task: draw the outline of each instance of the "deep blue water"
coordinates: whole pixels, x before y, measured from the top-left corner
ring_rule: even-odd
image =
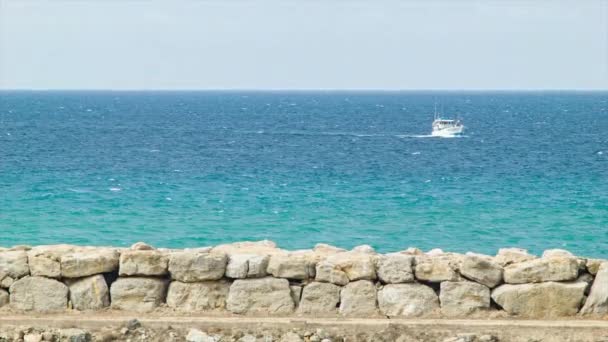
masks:
[[[449,251],[495,253],[499,247],[518,246],[539,253],[548,248],[564,248],[587,256],[608,257],[608,93],[567,93],[349,92],[0,92],[0,245],[63,243],[106,245],[127,245],[140,240],[166,247],[200,246],[240,240],[271,239],[286,248],[309,248],[319,241],[346,247],[367,243],[384,252],[415,246],[424,249],[439,247]],[[448,113],[462,117],[467,128],[465,138],[429,138],[434,101],[439,101]]]

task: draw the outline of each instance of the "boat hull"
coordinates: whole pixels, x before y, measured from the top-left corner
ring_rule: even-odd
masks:
[[[432,136],[445,137],[451,137],[456,136],[462,134],[464,130],[464,126],[456,126],[454,127],[448,127],[437,129],[433,129],[433,130],[431,134]]]

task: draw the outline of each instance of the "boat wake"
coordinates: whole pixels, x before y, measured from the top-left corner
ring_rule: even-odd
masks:
[[[395,135],[396,137],[401,138],[465,138],[469,136],[464,135],[437,135],[427,134],[425,135]]]
[[[456,135],[442,134],[443,135],[421,134],[368,134],[349,132],[317,132],[295,131],[268,131],[260,130],[258,131],[243,131],[237,132],[243,134],[255,134],[278,135],[301,136],[335,136],[356,137],[363,138],[370,137],[374,138],[383,137],[410,138],[456,138],[469,137],[461,134]]]

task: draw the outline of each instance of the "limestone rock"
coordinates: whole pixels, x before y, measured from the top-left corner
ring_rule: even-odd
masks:
[[[157,276],[166,275],[168,271],[168,256],[164,253],[153,250],[134,250],[132,251],[123,251],[120,256],[119,275],[122,276]]]
[[[560,249],[548,249],[550,250],[545,250],[542,255],[542,258],[561,257],[574,257],[574,255],[570,252],[566,250]]]
[[[528,253],[527,250],[518,248],[500,248],[494,260],[503,267],[512,264],[532,260],[536,258],[535,256]]]
[[[328,314],[335,313],[337,309],[337,305],[340,300],[340,287],[330,283],[312,282],[304,287],[298,309],[298,313],[303,314]]]
[[[220,253],[207,253],[185,252],[172,253],[169,260],[169,271],[173,280],[177,280],[183,282],[196,282],[208,280],[214,280],[221,279],[225,272],[227,262],[227,258],[226,254]]]
[[[377,314],[377,291],[373,282],[366,280],[360,280],[358,281],[352,282],[341,289],[340,296],[340,303],[339,310],[340,314],[347,316],[369,317]]]
[[[377,276],[376,275],[375,264],[373,256],[365,253],[344,252],[328,256],[325,260],[326,263],[333,265],[333,268],[344,273],[350,281],[363,280],[375,280]]]
[[[43,251],[33,250],[28,251],[28,262],[31,276],[43,276],[49,278],[61,278],[61,271],[59,257],[50,253]]]
[[[189,342],[219,342],[220,338],[215,336],[211,336],[197,329],[190,329],[186,337],[186,341]]]
[[[602,263],[608,263],[608,260],[602,259],[587,259],[586,266],[587,269],[590,274],[595,275],[596,275]]]
[[[129,248],[133,251],[144,251],[155,250],[155,248],[143,242],[138,242],[134,244]]]
[[[6,277],[10,277],[14,279],[18,279],[27,275],[29,275],[29,270],[27,253],[24,251],[8,251],[0,253],[0,273],[4,273]]]
[[[71,328],[69,329],[62,329],[59,331],[60,341],[79,342],[87,342],[91,341],[91,337],[90,333],[82,329],[77,329]]]
[[[506,266],[504,270],[504,281],[509,284],[531,283],[549,281],[565,281],[574,280],[578,277],[579,267],[578,262],[576,258],[566,257],[555,257],[551,258],[545,258],[535,259]]]
[[[499,264],[494,262],[490,259],[477,256],[467,255],[469,256],[465,256],[464,260],[460,268],[460,274],[469,279],[484,285],[490,288],[494,288],[502,282],[503,276],[503,269]]]
[[[263,277],[267,275],[267,270],[270,257],[267,255],[245,254],[233,254],[229,256],[229,260],[226,269],[226,277],[238,279]]]
[[[414,276],[414,272],[412,268],[414,257],[412,256],[395,253],[393,254],[388,254],[381,257],[377,260],[377,274],[379,279],[384,283],[403,283],[412,282],[415,280]]]
[[[586,284],[583,282],[569,282],[565,283],[551,282],[544,282],[535,284],[522,284],[516,285],[508,284],[504,284],[493,290],[491,296],[494,301],[510,314],[536,318],[575,315],[583,301]]]
[[[43,337],[42,334],[32,333],[28,334],[25,334],[23,338],[23,342],[41,342],[43,341]]]
[[[448,316],[463,316],[480,309],[489,309],[490,305],[490,289],[483,285],[472,282],[464,281],[462,282],[442,282],[440,286],[440,293],[439,297],[441,306],[442,313]]]
[[[445,253],[442,249],[438,248],[434,248],[425,253],[428,256],[437,256],[445,254]]]
[[[548,249],[550,250],[545,250],[542,255],[542,258],[575,258],[577,261],[579,268],[579,270],[584,271],[586,270],[586,259],[582,258],[579,258],[575,256],[570,252],[566,250],[560,249]]]
[[[12,308],[18,310],[44,312],[66,310],[68,301],[68,287],[64,284],[56,280],[35,276],[33,277],[27,276],[13,283],[10,288],[10,304]]]
[[[75,310],[98,310],[110,306],[108,287],[105,278],[101,274],[68,281],[70,299]]]
[[[228,295],[230,287],[230,283],[226,281],[221,280],[219,281],[208,281],[196,283],[184,283],[175,281],[170,284],[167,296],[167,306],[188,312],[197,311],[201,311],[223,309],[226,307],[226,299]]]
[[[284,334],[279,341],[280,342],[304,342],[304,340],[297,334],[293,332],[288,332]]]
[[[316,254],[318,254],[326,256],[333,254],[341,253],[347,251],[344,249],[340,248],[330,245],[322,243],[317,243],[319,244],[316,244],[313,250]]]
[[[229,256],[236,254],[272,255],[277,254],[284,253],[286,252],[278,248],[274,242],[266,240],[252,242],[248,241],[244,242],[239,242],[228,244],[219,245],[211,249],[213,253],[223,253]]]
[[[302,286],[298,285],[290,285],[291,295],[292,298],[296,307],[299,306],[300,301],[302,294]]]
[[[377,253],[376,252],[374,248],[368,245],[361,245],[354,247],[352,250],[352,252],[358,253],[369,254],[373,255]]]
[[[120,255],[118,251],[114,249],[102,248],[86,250],[63,255],[61,258],[61,273],[63,277],[70,278],[75,278],[88,276],[97,274],[113,272],[118,270],[119,260]]]
[[[167,282],[163,279],[139,277],[130,277],[128,278],[119,278],[112,284],[110,289],[111,299],[111,307],[115,309],[142,312],[149,311],[157,307],[165,301],[167,286]]]
[[[439,300],[433,289],[425,285],[413,283],[411,284],[393,284],[385,285],[382,289],[378,291],[378,304],[382,314],[392,317],[400,316],[407,317],[411,317],[431,314],[439,309]]]
[[[415,247],[408,247],[407,249],[400,252],[398,253],[403,254],[415,256],[420,256],[424,255],[424,252],[421,250]]]
[[[8,289],[13,284],[15,280],[11,277],[0,272],[0,288]]]
[[[346,273],[339,269],[336,269],[336,266],[334,264],[324,261],[322,261],[317,264],[316,269],[316,275],[315,280],[321,282],[327,282],[339,285],[346,285],[349,281]]]
[[[581,311],[584,314],[608,314],[608,261],[602,264],[597,273],[588,297]]]
[[[0,308],[8,304],[9,302],[9,294],[6,290],[0,289]]]
[[[267,271],[275,277],[280,278],[303,280],[315,277],[315,263],[312,261],[305,255],[299,255],[292,253],[288,254],[276,254],[271,256],[269,262]]]
[[[454,260],[446,256],[437,256],[433,257],[416,257],[415,277],[420,280],[431,282],[454,281],[460,280],[459,274],[455,271]]]
[[[234,281],[230,288],[227,300],[227,309],[233,313],[244,314],[248,313],[267,314],[288,314],[294,311],[294,302],[292,298],[288,280],[269,277],[264,278],[242,279],[238,279]]]

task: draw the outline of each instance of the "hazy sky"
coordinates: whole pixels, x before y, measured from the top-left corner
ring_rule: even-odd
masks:
[[[83,0],[0,0],[0,88],[73,89],[223,89],[227,88],[288,89],[333,88],[364,89],[608,89],[608,0],[543,1],[391,0],[217,0],[167,1]]]

